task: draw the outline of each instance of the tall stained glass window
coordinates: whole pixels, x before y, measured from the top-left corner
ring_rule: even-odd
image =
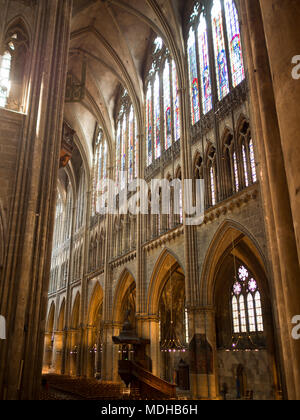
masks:
[[[1,107],[5,107],[7,103],[7,100],[9,96],[10,88],[11,84],[10,80],[11,62],[11,55],[7,50],[2,57],[0,55],[0,105]]]
[[[180,136],[180,104],[179,93],[178,78],[175,61],[173,59],[172,62],[172,76],[173,96],[173,100],[174,130],[175,141],[179,140]]]
[[[147,146],[147,162],[148,166],[151,165],[153,158],[152,145],[153,125],[152,121],[153,117],[152,104],[152,86],[150,82],[148,85],[147,93],[146,108],[146,116]]]
[[[120,108],[117,119],[116,148],[116,181],[118,186],[122,191],[125,187],[127,182],[130,183],[137,176],[138,160],[138,144],[137,127],[134,107],[132,103],[131,99],[126,90],[125,90],[120,100]]]
[[[233,0],[225,0],[225,10],[227,30],[228,37],[228,41],[230,56],[232,79],[233,88],[237,86],[245,79],[245,73],[243,59],[241,40],[239,23],[237,10],[235,4]]]
[[[212,17],[212,23],[213,37],[215,58],[215,62],[217,78],[218,95],[220,101],[229,93],[229,80],[226,54],[224,33],[222,13],[221,4],[220,0],[214,0],[214,2],[211,13]]]
[[[154,134],[155,132],[154,139],[154,147],[155,159],[156,159],[160,158],[161,154],[161,144],[160,115],[160,85],[159,74],[157,73],[155,78],[154,87]]]
[[[232,301],[231,301],[233,321],[233,329],[234,333],[252,333],[263,332],[264,328],[261,297],[257,282],[254,277],[244,265],[241,265],[238,269],[237,275],[235,278],[232,293]]]
[[[108,147],[102,129],[100,129],[96,140],[94,158],[94,175],[93,190],[94,188],[93,195],[93,214],[100,212],[102,207],[104,203],[101,201],[101,197],[103,197],[104,190],[103,189],[102,181],[107,178],[108,151]]]
[[[212,108],[212,89],[210,71],[208,41],[206,20],[202,12],[198,28],[198,43],[199,47],[200,69],[201,84],[202,100],[202,105],[204,114],[208,113]]]
[[[252,179],[254,183],[257,181],[256,165],[255,158],[254,150],[253,141],[254,140],[250,139],[249,146],[250,160],[252,176]]]
[[[128,177],[129,181],[132,181],[134,177],[134,169],[135,141],[135,135],[134,118],[134,114],[133,107],[132,105],[130,109],[129,120],[129,131],[128,152]]]
[[[167,150],[171,147],[172,143],[172,126],[171,103],[171,97],[170,74],[170,64],[168,60],[166,60],[165,66],[163,74],[163,87],[164,93],[163,97],[164,105],[164,116],[165,138],[165,150]]]
[[[196,43],[195,33],[193,27],[190,30],[188,41],[188,53],[189,69],[190,91],[191,101],[192,123],[195,124],[200,120],[200,113],[199,90],[199,84],[197,64]]]
[[[180,139],[180,109],[179,84],[175,61],[172,58],[171,54],[164,44],[162,39],[159,37],[153,41],[152,50],[152,62],[149,63],[149,70],[146,81],[147,90],[146,93],[146,165],[148,167],[155,161],[161,157],[162,153],[170,149],[175,142]]]

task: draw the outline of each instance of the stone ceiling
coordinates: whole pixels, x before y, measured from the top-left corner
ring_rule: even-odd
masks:
[[[183,62],[184,46],[182,31],[183,13],[190,1],[184,0],[74,0],[69,61],[69,70],[77,79],[81,80],[83,57],[86,57],[87,66],[86,87],[86,95],[83,103],[66,103],[65,116],[66,120],[76,131],[81,143],[81,152],[90,167],[92,163],[92,145],[96,122],[100,123],[106,133],[112,157],[114,149],[116,103],[121,86],[127,89],[138,113],[142,111],[144,103],[144,90],[143,81],[145,62],[149,50],[149,46],[156,34],[162,37],[178,64],[179,77],[183,71],[179,64]],[[137,117],[144,118],[140,113]]]

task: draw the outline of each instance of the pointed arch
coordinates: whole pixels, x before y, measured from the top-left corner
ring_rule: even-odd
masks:
[[[80,292],[78,291],[74,300],[74,301],[71,313],[71,328],[76,329],[79,327],[80,313]]]
[[[119,278],[119,280],[116,287],[114,295],[113,304],[112,314],[114,322],[119,323],[123,322],[122,321],[122,304],[125,297],[129,289],[135,287],[136,283],[135,279],[132,273],[126,268],[125,268]]]
[[[52,301],[49,311],[47,321],[46,328],[46,332],[51,333],[54,331],[55,313],[55,308],[56,310],[55,303]]]
[[[165,285],[168,280],[168,274],[170,270],[174,271],[179,268],[184,276],[184,270],[179,258],[171,249],[165,248],[162,252],[157,261],[154,267],[150,281],[148,290],[147,301],[147,313],[151,315],[158,315],[160,297]]]
[[[90,326],[94,325],[95,320],[103,302],[103,290],[99,282],[97,281],[90,299],[88,307],[88,323]]]
[[[66,299],[64,297],[60,307],[58,319],[57,326],[57,331],[63,332],[62,331],[64,330],[65,318],[66,303]]]
[[[245,227],[234,221],[230,220],[224,221],[215,234],[207,250],[205,259],[204,260],[200,283],[200,295],[203,305],[213,305],[214,299],[214,293],[217,274],[220,263],[232,250],[233,244],[239,244],[242,240],[249,251],[255,258],[260,267],[260,271],[266,280],[269,268],[266,258],[258,242],[255,238]]]

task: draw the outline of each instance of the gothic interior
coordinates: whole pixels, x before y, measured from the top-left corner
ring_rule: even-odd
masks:
[[[294,55],[300,54],[300,9],[297,0],[42,0],[0,0],[0,312],[6,321],[6,340],[0,340],[0,399],[40,399],[42,376],[62,387],[73,383],[72,395],[88,386],[118,386],[120,399],[129,390],[131,398],[232,399],[300,399],[300,341],[294,338],[292,318],[300,313],[300,212],[300,164],[299,113],[300,81],[292,77]],[[203,221],[189,225],[184,186],[175,195],[177,181],[191,180],[194,206],[199,180],[204,194]],[[134,197],[128,186],[138,186],[141,179],[148,188],[158,179],[157,187],[146,193],[145,212],[124,211],[121,199]],[[108,179],[117,185],[116,212],[104,213],[105,196],[111,192]],[[163,211],[165,181],[170,182],[169,213]],[[153,196],[158,195],[158,214],[152,213]]]

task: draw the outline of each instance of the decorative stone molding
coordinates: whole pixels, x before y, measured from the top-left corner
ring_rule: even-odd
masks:
[[[153,240],[144,245],[144,249],[147,253],[155,249],[160,248],[164,246],[172,241],[176,240],[177,237],[179,237],[184,234],[184,227],[180,226],[160,236],[160,237]]]
[[[134,252],[131,252],[118,258],[111,262],[111,268],[114,269],[123,265],[136,259],[137,255],[136,251],[132,251]]]

